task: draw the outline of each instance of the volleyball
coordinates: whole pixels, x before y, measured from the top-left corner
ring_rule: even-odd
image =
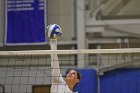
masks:
[[[59,39],[60,38],[62,33],[61,28],[59,25],[55,24],[52,24],[48,26],[47,29],[46,33],[49,39]]]

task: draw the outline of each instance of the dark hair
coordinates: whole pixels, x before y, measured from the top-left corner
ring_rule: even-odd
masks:
[[[77,74],[77,77],[80,81],[81,77],[80,73],[76,70]]]
[[[75,70],[77,73],[77,80],[78,78],[80,82],[81,79],[81,76],[79,72],[76,70]],[[76,87],[79,82],[75,84],[74,89]]]

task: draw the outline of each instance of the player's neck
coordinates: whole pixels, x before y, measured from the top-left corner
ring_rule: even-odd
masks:
[[[73,85],[68,87],[71,89],[69,90],[73,91]]]
[[[73,91],[74,85],[70,83],[67,83],[71,91]]]

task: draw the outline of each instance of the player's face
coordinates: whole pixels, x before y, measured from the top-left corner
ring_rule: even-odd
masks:
[[[75,84],[80,81],[79,80],[78,78],[77,80],[77,71],[73,70],[70,70],[66,76],[66,81],[67,83],[71,83]]]

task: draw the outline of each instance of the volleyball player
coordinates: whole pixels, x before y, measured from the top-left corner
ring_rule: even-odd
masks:
[[[79,83],[80,79],[80,75],[77,71],[73,69],[69,70],[67,74],[66,75],[65,79],[63,78],[61,72],[60,73],[60,68],[57,54],[52,54],[51,57],[51,65],[52,73],[51,71],[52,79],[51,84],[52,82],[51,89],[51,93],[79,93],[77,92],[73,92],[74,87]],[[50,44],[51,50],[57,50],[57,40],[52,40],[54,39],[50,40]]]

